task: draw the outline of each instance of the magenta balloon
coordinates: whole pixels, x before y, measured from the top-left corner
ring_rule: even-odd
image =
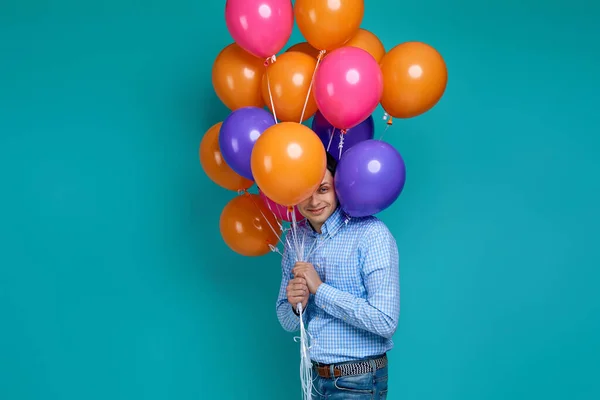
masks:
[[[267,58],[277,54],[287,43],[292,33],[294,21],[293,12],[293,6],[291,0],[227,0],[225,7],[225,19],[227,28],[235,42],[246,51],[260,58]]]
[[[324,58],[316,71],[314,81],[314,98],[320,111],[330,124],[339,129],[349,129],[354,127],[370,116],[379,104],[383,93],[383,75],[378,63],[371,54],[364,50],[356,47],[347,46],[335,49]]]
[[[269,210],[270,209],[272,211],[276,218],[289,222],[292,222],[292,215],[288,211],[288,207],[276,203],[267,197],[263,192],[259,190],[259,193],[261,198]],[[296,222],[298,222],[304,219],[304,216],[298,211],[297,207],[294,207],[294,210]]]

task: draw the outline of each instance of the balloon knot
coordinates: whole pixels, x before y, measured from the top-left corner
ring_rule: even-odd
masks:
[[[320,50],[319,52],[318,59],[319,61],[322,60],[322,59],[326,53],[326,50]]]
[[[343,136],[344,135],[347,133],[347,129],[341,129],[340,132]]]
[[[387,125],[390,126],[393,124],[393,118],[390,116],[387,122]]]
[[[274,55],[267,58],[264,63],[264,66],[267,67],[271,64],[276,62],[276,55]]]

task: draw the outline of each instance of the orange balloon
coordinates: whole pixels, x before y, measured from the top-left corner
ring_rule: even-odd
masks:
[[[222,187],[229,190],[236,191],[244,190],[249,188],[255,183],[245,178],[238,174],[228,166],[222,156],[219,145],[219,134],[222,123],[221,121],[208,129],[202,139],[200,144],[199,153],[200,162],[203,169],[206,174],[213,182]]]
[[[312,94],[311,81],[317,65],[317,60],[309,55],[299,52],[285,52],[277,58],[276,62],[272,63],[268,68],[262,79],[262,96],[269,109],[273,112],[270,97],[271,93],[277,118],[281,121],[300,122],[307,120],[317,112],[317,104]]]
[[[304,53],[316,59],[317,59],[320,52],[320,50],[316,49],[307,42],[301,42],[291,46],[288,50],[287,48],[286,52],[299,52]]]
[[[262,77],[265,69],[263,60],[250,54],[234,42],[224,48],[218,55],[213,63],[212,72],[212,82],[214,90],[221,101],[232,111],[243,107],[252,106],[262,108],[264,105],[260,90]]]
[[[296,0],[294,7],[294,14],[299,30],[310,45],[317,49],[329,51],[342,46],[356,34],[362,22],[364,14],[364,0],[338,0],[334,1],[318,0]]]
[[[351,46],[360,48],[370,53],[375,59],[379,63],[385,54],[385,47],[377,36],[371,32],[365,29],[359,29],[357,33],[349,41],[344,44],[344,46]]]
[[[279,230],[278,222],[274,215],[265,205],[259,195],[246,193],[246,194],[233,198],[223,209],[220,218],[220,232],[225,243],[234,251],[239,254],[246,256],[261,256],[267,254],[270,250],[270,245],[275,246],[279,243],[279,237],[274,233]]]
[[[251,156],[251,167],[256,184],[265,195],[276,203],[289,207],[296,205],[313,194],[321,183],[326,171],[326,155],[324,146],[318,136],[309,128],[299,123],[291,122],[281,122],[265,130],[256,141]]]
[[[448,76],[445,62],[441,55],[432,46],[419,42],[407,42],[398,45],[389,51],[383,58],[380,64],[382,70],[384,85],[381,105],[390,116],[398,118],[411,118],[424,113],[436,105],[443,95],[446,89]]]

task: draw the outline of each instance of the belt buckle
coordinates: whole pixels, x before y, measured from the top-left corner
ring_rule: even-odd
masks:
[[[319,376],[324,378],[329,379],[329,377],[330,371],[328,366],[317,366],[316,368]]]
[[[333,377],[331,373],[332,366],[330,365],[323,365],[321,366],[317,366],[316,368],[319,375],[320,376],[326,379],[338,378],[342,376],[342,371],[334,365],[333,368]]]

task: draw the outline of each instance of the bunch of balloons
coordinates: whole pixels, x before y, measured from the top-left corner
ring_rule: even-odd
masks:
[[[296,0],[294,4],[289,0],[226,0],[225,21],[234,42],[222,49],[213,62],[212,82],[216,95],[232,111],[225,120],[214,125],[205,133],[200,146],[200,161],[205,172],[217,185],[243,194],[232,199],[222,211],[220,225],[221,235],[230,248],[243,255],[254,256],[266,254],[278,244],[282,223],[303,219],[293,207],[313,194],[321,183],[326,170],[326,150],[339,160],[334,186],[342,207],[351,217],[362,217],[378,213],[389,207],[402,192],[406,175],[404,162],[398,151],[386,142],[374,139],[374,111],[380,104],[389,118],[412,118],[427,112],[439,102],[447,86],[447,71],[444,59],[436,49],[422,42],[399,43],[388,51],[376,35],[360,27],[364,16],[364,0]],[[293,31],[295,22],[306,41],[284,49]],[[260,194],[251,194],[246,191],[256,183]],[[313,118],[310,128],[301,123]]]

